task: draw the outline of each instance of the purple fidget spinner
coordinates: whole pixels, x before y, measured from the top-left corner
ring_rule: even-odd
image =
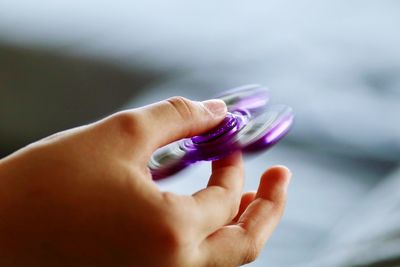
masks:
[[[219,159],[235,151],[240,150],[246,153],[261,151],[267,149],[280,140],[287,134],[293,122],[294,115],[290,107],[283,105],[267,105],[269,98],[268,90],[264,87],[257,85],[248,85],[227,91],[217,97],[226,103],[228,110],[227,114],[223,121],[216,127],[210,131],[204,134],[180,140],[172,143],[157,150],[153,155],[148,165],[154,180],[162,179],[173,174],[198,161],[210,161]]]

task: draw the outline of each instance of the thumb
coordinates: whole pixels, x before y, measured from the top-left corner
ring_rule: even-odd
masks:
[[[150,145],[151,152],[160,147],[167,144],[182,138],[185,138],[204,133],[216,126],[222,121],[226,114],[227,110],[226,104],[222,100],[214,99],[201,102],[194,101],[181,97],[175,97],[138,109],[135,113],[141,118],[145,126],[140,129],[141,133],[147,136],[147,145]]]

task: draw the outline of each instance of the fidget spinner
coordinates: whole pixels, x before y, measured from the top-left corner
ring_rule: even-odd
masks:
[[[219,159],[240,149],[245,153],[249,153],[266,150],[283,138],[288,132],[293,122],[294,116],[292,109],[284,105],[267,105],[270,97],[268,90],[264,87],[257,85],[248,85],[227,91],[217,97],[226,103],[228,111],[226,116],[220,124],[212,130],[201,135],[195,136],[177,141],[163,147],[155,151],[150,160],[148,165],[154,180],[162,179],[176,173],[192,164],[201,161],[211,161]]]

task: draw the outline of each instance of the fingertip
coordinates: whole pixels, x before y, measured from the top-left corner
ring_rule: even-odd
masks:
[[[275,182],[286,186],[286,188],[289,184],[291,179],[292,173],[289,168],[283,165],[275,165],[265,171],[262,176],[262,180],[271,180]]]
[[[207,110],[211,112],[211,114],[212,114],[217,117],[223,117],[226,115],[227,111],[227,107],[224,101],[220,99],[212,99],[208,100],[201,102]]]
[[[279,172],[283,174],[290,175],[291,173],[291,172],[288,167],[287,167],[283,165],[275,165],[271,167],[264,172]]]
[[[281,201],[285,199],[288,187],[289,186],[292,174],[290,170],[286,167],[281,165],[277,165],[272,167],[265,171],[261,177],[259,187],[257,193],[257,197],[259,197],[276,201]]]

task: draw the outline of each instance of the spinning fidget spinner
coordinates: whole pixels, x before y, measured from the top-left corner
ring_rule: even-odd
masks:
[[[171,175],[199,161],[210,161],[219,159],[237,150],[241,150],[245,153],[255,152],[265,150],[272,146],[284,137],[288,132],[293,122],[294,115],[290,107],[283,105],[267,105],[269,98],[269,93],[266,88],[258,85],[248,85],[227,91],[217,97],[226,103],[228,111],[223,121],[216,127],[210,131],[204,134],[180,140],[172,143],[159,149],[153,154],[148,166],[155,180],[161,179]]]

